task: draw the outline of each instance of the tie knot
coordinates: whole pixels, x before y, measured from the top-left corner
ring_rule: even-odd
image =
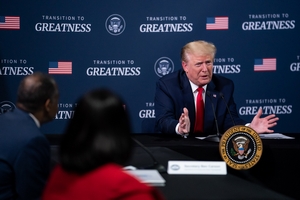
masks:
[[[203,89],[202,87],[198,87],[198,89],[197,89],[199,93],[202,93]]]

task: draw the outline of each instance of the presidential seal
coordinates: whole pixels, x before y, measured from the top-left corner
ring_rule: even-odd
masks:
[[[116,36],[116,35],[120,35],[125,29],[126,25],[126,23],[124,19],[121,15],[116,14],[112,14],[114,15],[111,15],[107,18],[105,23],[106,29],[110,34]]]
[[[160,58],[156,61],[154,66],[154,70],[157,75],[157,76],[161,77],[174,71],[174,64],[172,60],[170,58],[166,57],[162,57]]]
[[[225,132],[221,138],[219,145],[219,148],[221,156],[228,166],[234,169],[239,170],[245,170],[250,168],[257,164],[261,157],[263,148],[263,145],[259,135],[256,131],[251,128],[247,126],[238,125],[232,127]]]
[[[12,102],[8,101],[4,101],[0,102],[0,115],[6,113],[6,112],[10,112],[14,110],[16,107]]]

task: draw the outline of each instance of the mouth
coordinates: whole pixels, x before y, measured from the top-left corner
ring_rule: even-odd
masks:
[[[207,75],[202,75],[201,77],[202,79],[206,79],[210,77]]]

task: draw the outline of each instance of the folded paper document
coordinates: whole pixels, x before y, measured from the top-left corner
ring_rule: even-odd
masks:
[[[131,170],[127,171],[128,173],[133,175],[138,178],[141,182],[155,186],[164,186],[165,184],[165,180],[160,174],[157,170],[154,170],[151,169],[147,170]]]

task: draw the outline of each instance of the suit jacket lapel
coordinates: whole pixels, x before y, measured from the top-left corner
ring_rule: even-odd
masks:
[[[187,108],[189,112],[189,116],[191,125],[190,127],[191,131],[193,131],[195,122],[195,106],[194,101],[193,92],[191,88],[190,83],[184,71],[183,72],[181,76],[182,80],[181,82],[183,98],[183,106]]]
[[[212,81],[207,85],[207,89],[206,90],[210,92],[210,97],[207,95],[206,94],[205,101],[205,108],[204,127],[204,132],[211,134],[216,134],[214,133],[210,133],[209,130],[216,130],[216,128],[212,128],[216,126],[215,124],[214,111],[218,110],[217,109],[218,93],[219,92],[215,90],[215,85]],[[214,106],[214,110],[213,111],[212,105]]]

